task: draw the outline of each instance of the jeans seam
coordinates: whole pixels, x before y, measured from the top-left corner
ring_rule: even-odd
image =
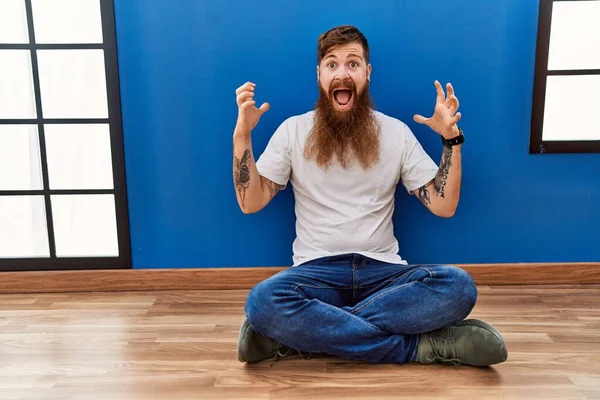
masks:
[[[353,291],[352,296],[352,301],[354,304],[356,297],[356,272],[355,265],[353,262],[352,269],[352,287]]]
[[[351,313],[355,314],[361,311],[370,305],[374,302],[378,300],[383,296],[401,289],[404,289],[416,283],[421,283],[418,281],[413,281],[408,283],[397,286],[391,287],[393,288],[386,289],[381,293],[380,293],[372,299],[368,301],[368,302],[352,311]]]
[[[360,286],[362,288],[369,288],[382,285],[388,283],[392,283],[403,277],[396,277],[389,279],[385,280],[382,282],[370,285]],[[423,280],[424,283],[426,279],[434,278],[437,276],[436,275],[433,271],[428,268],[421,266],[419,266],[413,270],[416,271],[420,269],[427,271],[429,275],[429,277],[424,277]]]
[[[300,283],[301,284],[297,284],[294,288],[293,291],[296,292],[298,287],[308,287],[316,289],[327,289],[344,290],[348,290],[353,288],[335,288],[328,286],[317,286],[308,284],[304,284]]]

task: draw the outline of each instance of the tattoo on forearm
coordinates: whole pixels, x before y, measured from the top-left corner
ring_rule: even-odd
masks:
[[[235,186],[240,196],[240,201],[244,207],[245,193],[249,186],[250,178],[251,149],[246,149],[242,156],[241,160],[234,156],[234,174]]]
[[[444,146],[439,169],[434,179],[418,189],[417,196],[424,205],[431,205],[431,195],[429,188],[432,184],[437,195],[443,198],[445,197],[445,187],[451,165],[452,147]]]
[[[433,180],[418,189],[418,197],[423,204],[427,205],[431,204],[431,199],[428,187],[430,186],[433,181]]]
[[[444,146],[439,170],[434,180],[434,187],[437,193],[444,199],[444,191],[448,176],[450,167],[451,165],[452,147]]]
[[[264,185],[269,189],[271,199],[281,190],[282,190],[284,186],[271,181],[265,177],[261,176],[261,180]]]

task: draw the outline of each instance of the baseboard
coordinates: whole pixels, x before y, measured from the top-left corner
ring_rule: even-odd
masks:
[[[98,270],[40,271],[0,272],[0,294],[27,293],[92,292],[123,291],[199,290],[224,289],[250,289],[259,282],[286,268],[284,267],[255,267],[251,268],[222,268]],[[478,264],[456,265],[469,272],[478,285],[587,284],[600,284],[600,263],[519,263],[515,264]]]

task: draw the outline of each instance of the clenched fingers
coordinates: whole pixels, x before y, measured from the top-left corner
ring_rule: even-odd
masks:
[[[251,82],[246,82],[245,84],[236,89],[236,95],[239,95],[241,92],[246,91],[254,91],[256,84],[255,84]]]
[[[453,118],[451,121],[451,125],[457,124],[461,119],[461,114],[459,111]]]
[[[454,113],[458,110],[459,106],[459,102],[457,97],[454,95],[450,95],[446,101],[447,105],[452,113]]]
[[[240,111],[246,110],[246,109],[255,105],[256,103],[255,101],[251,100],[249,101],[247,101],[240,105]]]
[[[242,91],[242,92],[238,94],[236,99],[238,106],[240,106],[249,100],[252,100],[254,96],[254,91]]]

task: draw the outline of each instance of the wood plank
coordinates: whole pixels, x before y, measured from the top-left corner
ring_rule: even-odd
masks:
[[[509,356],[507,362],[488,368],[459,367],[440,365],[377,365],[318,355],[311,360],[284,359],[271,366],[269,361],[248,366],[237,361],[236,347],[239,325],[244,318],[243,307],[248,290],[166,291],[99,293],[0,295],[0,399],[172,399],[183,398],[206,399],[332,399],[466,399],[600,399],[600,342],[597,338],[598,320],[584,318],[600,314],[600,305],[594,296],[595,286],[578,285],[566,288],[562,286],[530,286],[524,291],[521,286],[481,287],[479,300],[471,316],[486,320],[497,327],[506,340]]]
[[[254,267],[250,268],[222,268],[99,270],[39,271],[0,272],[0,294],[23,293],[99,292],[130,291],[220,290],[250,289],[261,281],[285,269],[287,267]],[[517,285],[574,284],[600,284],[600,263],[520,263],[516,264],[456,264],[471,274],[478,285]]]

